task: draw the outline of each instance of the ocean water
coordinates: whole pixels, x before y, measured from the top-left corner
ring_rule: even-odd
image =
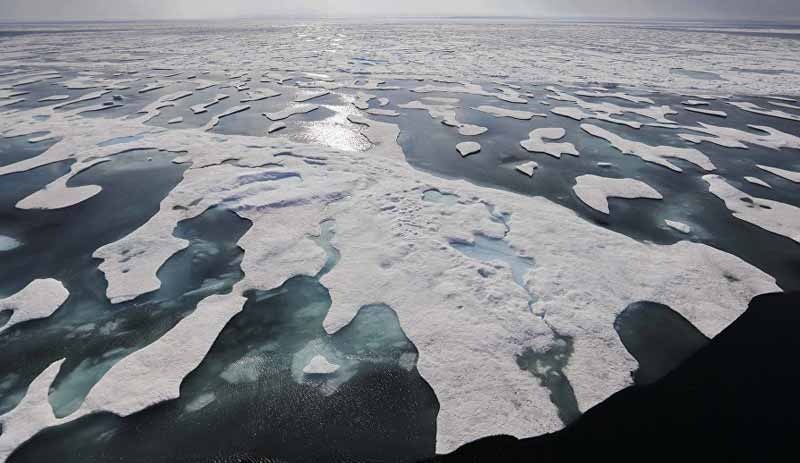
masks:
[[[373,144],[347,116],[367,115],[352,104],[362,91],[373,95],[368,108],[397,111],[397,116],[368,115],[370,119],[397,125],[405,161],[414,169],[528,197],[544,197],[589,222],[646,243],[671,244],[688,239],[732,254],[773,277],[784,291],[800,290],[800,247],[796,241],[733,217],[722,201],[710,194],[701,169],[685,161],[669,159],[684,171],[679,173],[622,153],[580,129],[580,123],[590,123],[640,143],[699,149],[717,166],[715,172],[744,193],[800,208],[800,189],[793,181],[760,171],[755,163],[800,172],[796,148],[773,149],[752,144],[741,150],[705,143],[695,145],[676,136],[704,123],[754,132],[749,126],[765,126],[797,137],[800,121],[743,111],[728,103],[747,102],[799,116],[800,111],[773,103],[795,104],[798,65],[782,45],[794,46],[800,34],[786,24],[625,24],[472,19],[436,22],[432,20],[342,21],[245,21],[193,23],[3,24],[0,28],[1,55],[14,62],[0,65],[0,87],[23,92],[24,101],[0,108],[0,126],[17,113],[55,104],[38,100],[58,93],[74,98],[106,88],[102,97],[51,110],[75,118],[130,120],[159,99],[185,90],[193,94],[167,103],[140,134],[108,137],[97,148],[131,147],[158,131],[201,130],[213,117],[241,104],[250,89],[271,88],[281,95],[247,103],[251,108],[223,119],[213,130],[221,151],[227,136],[247,135],[269,143],[280,137],[351,153],[368,151]],[[322,220],[319,235],[307,236],[326,253],[325,265],[317,275],[294,275],[278,287],[247,290],[245,307],[221,331],[204,359],[181,383],[180,396],[122,418],[102,412],[42,431],[19,448],[8,461],[415,461],[435,455],[439,401],[417,366],[420,350],[407,335],[393,307],[378,302],[361,308],[351,323],[332,335],[322,327],[333,299],[321,279],[340,262],[336,220]],[[211,207],[196,218],[179,222],[171,233],[191,243],[158,270],[161,289],[113,306],[105,295],[107,283],[91,253],[132,233],[158,212],[162,200],[180,183],[189,164],[173,162],[183,153],[131,148],[72,177],[68,186],[100,185],[103,192],[84,202],[62,210],[22,210],[15,204],[70,171],[71,158],[0,177],[0,296],[11,296],[37,278],[58,278],[71,294],[53,316],[18,324],[0,333],[0,415],[16,408],[32,380],[55,360],[66,359],[49,392],[49,402],[56,417],[68,416],[112,365],[163,336],[210,294],[228,294],[243,277],[241,240],[252,224],[224,207]],[[638,385],[655,381],[703,346],[707,338],[667,306],[632,300],[627,307],[618,307],[614,329],[639,368],[633,378]],[[548,348],[521,346],[514,362],[545,390],[564,425],[579,419],[581,412],[567,374],[574,338],[560,334]],[[550,85],[569,94],[599,91],[651,99],[654,104],[628,101],[612,96],[581,97],[584,102],[613,104],[641,110],[666,104],[676,111],[667,128],[644,116],[628,113],[614,117],[644,124],[639,130],[591,118],[580,122],[550,113],[552,107],[577,105],[554,99]],[[590,208],[574,194],[575,177],[586,174],[642,180],[664,195],[663,201],[610,199],[610,216]],[[525,289],[527,276],[538,264],[499,240],[476,235],[473,243],[454,241],[448,244],[471,259],[510,266],[515,283]],[[35,141],[47,132],[0,138],[0,167],[31,159],[58,145],[60,138]],[[520,147],[533,129],[561,127],[581,155],[556,158]],[[330,93],[306,102],[319,108],[286,119],[287,128],[268,135],[265,114],[287,108],[305,91],[330,87]],[[488,128],[484,135],[465,136],[423,110],[402,108],[415,100],[447,107],[459,122]],[[704,39],[705,50],[691,55],[651,49],[654,43],[679,32],[692,40]],[[734,52],[764,39],[770,47],[757,68],[744,68]],[[483,105],[548,114],[528,120],[492,116],[472,109]],[[301,370],[317,354],[340,367],[331,375],[306,375]],[[448,191],[426,190],[420,199],[449,208],[461,199]],[[686,111],[684,100],[703,99],[705,108],[727,112],[725,119]],[[482,152],[463,159],[454,147],[462,141],[479,141]],[[198,115],[188,109],[223,93],[229,96]],[[15,86],[16,78],[53,70],[41,81]],[[539,164],[533,178],[520,174],[515,167],[530,160]],[[645,70],[630,59],[637,51],[659,65]],[[665,219],[687,223],[692,230],[686,235],[665,225]],[[501,88],[528,102],[515,104],[497,97]],[[479,92],[458,91],[461,81],[481,86]],[[769,189],[745,181],[747,175],[769,181]],[[452,88],[423,93],[422,85]],[[0,312],[0,327],[9,321],[10,311]],[[37,114],[31,121],[46,124],[48,118]],[[155,81],[165,87],[141,92]],[[529,293],[532,305],[542,295]]]

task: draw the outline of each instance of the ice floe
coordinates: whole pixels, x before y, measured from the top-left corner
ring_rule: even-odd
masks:
[[[768,188],[772,188],[768,183],[763,180],[756,177],[749,176],[745,176],[744,179],[749,182],[749,183]]]
[[[558,140],[564,137],[567,132],[562,128],[539,128],[529,132],[529,138],[520,142],[521,146],[530,152],[544,153],[559,159],[562,154],[568,154],[574,156],[579,156],[579,153],[572,143],[565,142],[559,143],[549,142],[544,140]]]
[[[339,365],[330,362],[322,355],[315,355],[310,361],[302,370],[304,374],[317,375],[325,375],[334,373],[339,369]]]
[[[534,174],[539,165],[534,161],[530,161],[525,163],[524,163],[515,167],[516,170],[532,178]]]
[[[462,142],[457,144],[456,148],[463,158],[473,154],[478,153],[481,149],[481,145],[476,142]]]
[[[0,326],[0,333],[16,324],[31,320],[49,317],[53,313],[66,301],[69,293],[60,281],[53,279],[39,279],[33,281],[24,288],[12,296],[0,300],[0,311],[13,310],[11,317],[4,325]]]
[[[296,105],[290,106],[280,111],[271,113],[263,113],[263,115],[272,121],[278,121],[286,119],[294,115],[305,114],[319,109],[319,106],[314,104],[300,104]]]
[[[677,221],[669,220],[665,220],[665,224],[670,227],[682,233],[687,234],[691,233],[691,227],[684,223]]]
[[[484,127],[460,122],[456,118],[456,106],[450,103],[440,102],[437,105],[435,101],[429,104],[416,100],[405,104],[398,105],[398,107],[405,109],[411,109],[424,110],[428,112],[431,118],[440,119],[444,125],[457,128],[460,135],[467,136],[475,136],[485,133],[488,129]]]
[[[713,116],[725,118],[728,116],[724,111],[712,110],[704,108],[692,107],[685,107],[686,110],[692,112]]]
[[[770,110],[753,103],[747,102],[730,102],[730,104],[742,110],[761,115],[769,116],[794,121],[800,121],[800,115],[793,114],[778,110]]]
[[[800,172],[777,168],[777,167],[761,165],[755,166],[762,170],[783,178],[792,182],[796,183],[800,183]]]
[[[212,117],[212,119],[208,122],[204,128],[204,130],[209,131],[216,127],[219,123],[222,118],[230,116],[250,109],[252,107],[249,105],[238,105],[240,106],[235,106],[223,112]]]
[[[49,184],[44,188],[35,192],[19,201],[15,206],[20,209],[51,209],[49,210],[61,209],[75,205],[93,197],[101,192],[102,188],[96,185],[87,185],[75,187],[67,186],[68,180],[75,175],[100,163],[111,160],[107,158],[100,158],[81,163],[76,163],[71,166],[69,173]]]
[[[223,100],[229,98],[229,95],[225,94],[217,94],[210,102],[198,104],[190,107],[190,110],[195,114],[205,113],[208,109],[210,107],[217,104]]]
[[[752,144],[778,150],[784,148],[800,149],[800,137],[766,126],[748,125],[748,128],[761,132],[760,134],[728,127],[716,126],[700,122],[698,127],[681,127],[689,130],[706,134],[702,135],[683,133],[677,135],[682,139],[695,143],[709,142],[725,147],[747,149],[747,144]]]
[[[536,116],[537,117],[546,117],[546,114],[532,112],[519,110],[512,110],[504,108],[486,105],[482,105],[477,107],[473,107],[472,109],[492,115],[496,117],[507,117],[520,120],[529,120]]]
[[[639,198],[660,200],[664,197],[656,190],[642,181],[631,179],[623,179],[603,177],[592,175],[584,175],[576,178],[576,184],[572,189],[580,200],[590,207],[605,214],[610,214],[608,198],[612,197],[615,198],[634,199]]]
[[[609,142],[612,146],[622,153],[639,157],[644,161],[663,166],[677,172],[682,172],[682,169],[665,159],[670,158],[681,159],[691,163],[706,171],[712,171],[716,168],[709,158],[697,149],[666,146],[651,146],[643,143],[625,139],[603,128],[589,124],[582,124],[581,129],[593,136],[604,139]]]
[[[720,175],[706,175],[702,178],[708,183],[710,192],[725,202],[725,206],[732,212],[733,216],[769,231],[786,237],[800,243],[800,208],[787,204],[767,199],[755,197],[747,194],[730,185]]]

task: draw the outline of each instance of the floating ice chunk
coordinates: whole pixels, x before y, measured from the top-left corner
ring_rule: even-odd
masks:
[[[577,91],[576,95],[587,97],[606,98],[617,98],[636,103],[645,103],[653,105],[656,103],[653,100],[645,97],[640,97],[628,94],[624,92],[619,92],[597,91],[593,92],[585,91]]]
[[[253,102],[275,97],[281,95],[281,93],[268,88],[260,88],[249,91],[246,91],[244,97],[240,99],[241,103]]]
[[[263,113],[263,115],[272,121],[277,121],[286,119],[294,115],[302,114],[306,114],[313,111],[317,110],[320,106],[313,104],[301,104],[297,105],[291,106],[280,111],[272,113]]]
[[[53,363],[49,366],[33,380],[21,402],[13,409],[4,415],[0,416],[0,423],[3,431],[0,435],[0,462],[5,462],[15,449],[35,435],[41,430],[58,423],[48,400],[48,392],[64,360],[62,359]]]
[[[691,227],[688,225],[679,221],[665,220],[666,225],[685,234],[691,233]]]
[[[770,101],[769,103],[772,105],[789,109],[798,110],[800,110],[800,106],[794,104],[781,102]]]
[[[551,109],[551,113],[579,121],[586,119],[595,119],[618,124],[624,125],[636,129],[643,127],[641,123],[634,121],[630,121],[614,118],[606,114],[598,113],[588,113],[580,109],[581,108],[559,106]]]
[[[25,98],[19,98],[15,99],[2,101],[0,101],[0,108],[2,108],[14,105],[22,102],[26,100]]]
[[[110,93],[110,90],[99,90],[101,91],[92,92],[81,96],[75,99],[67,101],[57,104],[52,107],[54,109],[59,109],[71,105],[100,98],[106,94]]]
[[[800,172],[792,171],[770,166],[757,165],[758,168],[765,171],[773,174],[795,183],[800,183]]]
[[[384,97],[380,97],[379,99],[378,97],[378,102],[379,106],[383,107],[388,105],[390,101],[389,100],[388,98]]]
[[[757,114],[763,115],[795,121],[800,121],[800,115],[791,114],[780,110],[770,110],[749,102],[730,102],[730,104],[742,110]]]
[[[217,94],[212,101],[205,103],[198,104],[190,107],[190,110],[195,114],[205,113],[208,109],[210,107],[217,104],[223,100],[229,98],[229,95],[223,94]]]
[[[212,117],[212,118],[207,124],[204,128],[205,131],[209,131],[216,127],[219,123],[222,118],[230,116],[250,109],[252,107],[249,105],[238,105],[240,106],[235,106],[229,109],[224,112]]]
[[[641,181],[633,179],[622,179],[594,176],[596,175],[583,175],[576,179],[576,184],[573,189],[579,199],[592,208],[605,214],[610,214],[608,199],[609,197],[629,199],[643,198],[660,200],[664,198],[658,191]]]
[[[706,175],[702,178],[708,183],[710,192],[722,200],[735,217],[774,233],[784,236],[800,243],[800,208],[772,200],[753,197],[737,189],[729,184],[719,175]]]
[[[441,119],[443,124],[448,126],[457,128],[460,134],[466,136],[475,136],[486,132],[488,129],[480,126],[459,122],[456,118],[456,107],[451,104],[444,103],[438,104],[427,104],[420,101],[412,101],[408,103],[397,106],[404,109],[415,109],[427,111],[432,118],[437,119]]]
[[[65,302],[70,292],[56,279],[38,279],[30,283],[24,288],[15,294],[5,299],[0,299],[0,311],[13,310],[11,317],[0,329],[0,333],[16,324],[31,320],[49,317]]]
[[[788,148],[800,149],[800,137],[782,132],[776,129],[766,126],[748,125],[749,128],[764,132],[764,134],[756,134],[733,128],[716,126],[703,123],[698,127],[682,127],[686,129],[706,134],[711,136],[704,136],[682,133],[678,137],[693,143],[709,142],[725,147],[747,149],[746,143],[775,149]]]
[[[394,117],[398,117],[400,115],[397,111],[384,109],[372,108],[373,109],[368,109],[366,112],[371,115],[382,116]]]
[[[541,128],[533,130],[529,134],[529,139],[521,141],[520,145],[528,151],[533,152],[545,153],[556,158],[560,158],[562,154],[568,154],[574,156],[579,156],[579,152],[577,151],[572,143],[565,142],[561,143],[552,143],[544,141],[546,140],[557,140],[563,138],[567,132],[562,128]]]
[[[58,94],[60,95],[53,95],[39,99],[38,102],[42,102],[61,101],[66,100],[70,98],[70,95],[62,95]]]
[[[481,105],[483,106],[473,107],[472,109],[492,115],[496,117],[507,117],[522,120],[531,120],[534,116],[539,117],[546,117],[546,114],[531,112],[527,111],[511,110],[504,108],[486,105]]]
[[[614,115],[623,115],[627,113],[635,114],[655,120],[657,122],[665,124],[673,124],[674,122],[666,118],[667,115],[678,114],[667,105],[657,106],[652,106],[644,108],[621,106],[607,102],[599,103],[591,103],[561,91],[552,86],[547,89],[555,95],[548,95],[548,98],[560,101],[566,101],[574,103],[579,107],[592,113],[591,117],[612,122],[622,123],[624,122],[610,118]]]
[[[319,91],[306,92],[300,93],[295,97],[294,102],[300,103],[325,96],[330,94],[330,90],[323,90]]]
[[[192,91],[180,91],[172,94],[166,95],[160,98],[161,101],[169,102],[173,102],[190,96],[195,93]]]
[[[613,166],[613,164],[608,162],[597,162],[597,166],[603,168],[609,168]]]
[[[335,373],[339,369],[339,365],[330,362],[322,355],[315,355],[310,361],[302,370],[304,374],[317,375],[325,375]]]
[[[683,105],[688,106],[706,106],[710,104],[709,102],[700,100],[695,100],[689,99],[691,100],[683,101],[682,103]]]
[[[538,164],[534,161],[530,161],[523,164],[516,166],[516,170],[530,177],[532,177],[538,168]]]
[[[481,145],[476,142],[462,142],[457,144],[456,149],[460,153],[462,157],[466,157],[472,154],[478,153],[481,149]]]
[[[220,332],[232,317],[241,311],[246,299],[235,293],[209,296],[198,303],[197,308],[156,341],[119,361],[92,387],[80,409],[68,418],[74,419],[78,416],[100,411],[109,411],[120,416],[127,416],[154,404],[179,397],[180,385],[184,377],[197,367],[210,349]]]
[[[747,176],[743,178],[750,183],[764,187],[768,188],[772,188],[768,183],[758,178],[750,176]]]
[[[39,190],[19,201],[15,206],[19,209],[43,209],[50,210],[61,209],[75,205],[91,198],[98,194],[103,190],[99,185],[87,185],[75,187],[66,186],[69,179],[81,172],[93,166],[111,160],[108,158],[100,158],[83,163],[79,162],[72,165],[69,173],[49,184],[44,188]]]
[[[727,113],[723,111],[714,110],[702,108],[692,107],[685,107],[686,110],[692,112],[708,115],[725,118],[727,117]]]
[[[283,129],[287,127],[287,125],[283,122],[275,122],[271,124],[267,130],[268,133],[273,133]]]
[[[44,141],[50,140],[56,138],[56,135],[52,133],[48,133],[37,137],[33,137],[29,139],[28,140],[29,143],[38,143]]]
[[[353,103],[356,108],[360,110],[367,110],[369,107],[369,101],[377,97],[376,96],[362,92],[358,92]]]
[[[184,121],[183,117],[179,116],[168,120],[167,123],[170,124],[178,124],[183,122]]]
[[[164,88],[165,86],[166,85],[160,82],[154,82],[147,85],[143,88],[137,91],[141,94]]]
[[[715,170],[715,166],[708,157],[698,150],[693,148],[683,148],[668,146],[651,146],[646,144],[625,139],[600,127],[589,124],[582,124],[581,128],[588,133],[596,137],[604,139],[622,153],[636,156],[647,162],[649,162],[666,167],[677,172],[681,172],[683,170],[663,158],[673,158],[682,159],[695,165],[706,171],[711,171]]]

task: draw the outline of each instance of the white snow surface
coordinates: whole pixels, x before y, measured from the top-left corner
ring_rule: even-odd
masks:
[[[592,208],[605,214],[610,214],[608,199],[609,197],[629,199],[643,198],[660,200],[664,197],[656,190],[642,181],[631,179],[622,179],[596,176],[594,175],[584,175],[576,178],[576,184],[573,188],[573,190],[580,200]]]
[[[66,301],[69,293],[62,283],[54,279],[39,279],[33,281],[17,293],[4,299],[0,299],[0,311],[13,310],[11,317],[0,329],[0,333],[16,324],[31,320],[49,317]]]
[[[737,189],[729,184],[720,175],[706,175],[702,178],[709,184],[709,191],[725,202],[726,207],[732,212],[733,216],[769,231],[786,237],[800,243],[800,208],[787,204],[767,199],[751,196]]]
[[[529,138],[520,142],[520,145],[528,151],[536,153],[544,153],[559,159],[562,154],[568,154],[574,156],[579,156],[579,153],[572,143],[565,142],[561,143],[548,142],[544,140],[558,140],[564,137],[567,132],[562,128],[539,128],[529,132]]]
[[[800,183],[800,172],[783,169],[778,168],[773,166],[757,165],[757,167],[762,170],[783,178],[792,182],[796,183]]]
[[[695,148],[684,148],[669,146],[651,146],[644,143],[628,140],[601,127],[589,124],[582,124],[581,129],[593,136],[604,139],[609,142],[612,146],[622,153],[639,157],[644,161],[663,166],[677,172],[682,172],[681,168],[666,160],[666,158],[675,158],[684,160],[693,164],[706,171],[715,171],[715,166],[707,156]]]
[[[331,374],[335,372],[339,369],[339,365],[334,364],[330,362],[322,355],[315,355],[303,369],[303,373],[308,374],[320,375]]]

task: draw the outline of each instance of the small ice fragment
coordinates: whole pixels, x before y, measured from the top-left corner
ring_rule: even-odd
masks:
[[[476,142],[463,142],[457,144],[456,149],[460,153],[462,157],[466,157],[472,154],[478,153],[481,149],[481,145]]]
[[[750,183],[764,187],[768,188],[772,188],[768,183],[758,178],[750,176],[747,176],[743,178]]]
[[[665,220],[666,225],[685,234],[687,234],[691,233],[691,227],[688,225],[681,222],[669,220]]]
[[[271,125],[270,125],[268,129],[268,133],[273,133],[283,129],[287,127],[286,123],[280,122],[276,122]]]
[[[183,121],[183,117],[179,117],[181,116],[170,119],[168,122],[168,124],[175,124],[182,123]]]
[[[523,164],[516,166],[516,170],[530,177],[534,175],[536,169],[538,169],[538,164],[534,161],[530,161]]]
[[[325,375],[334,373],[339,369],[339,365],[331,363],[323,355],[316,355],[303,369],[303,373],[315,375]]]

